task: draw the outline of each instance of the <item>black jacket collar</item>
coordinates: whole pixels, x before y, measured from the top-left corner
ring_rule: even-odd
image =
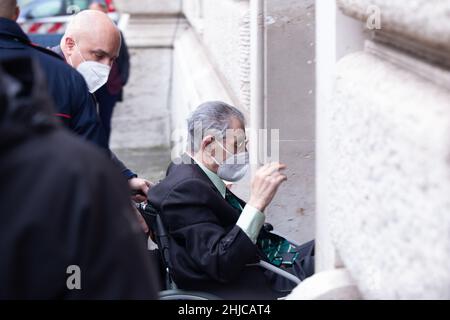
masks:
[[[190,157],[187,153],[183,153],[178,159],[170,164],[167,170],[166,175],[166,176],[170,175],[173,170],[177,167],[181,165],[183,166],[188,165],[197,173],[196,175],[207,183],[219,194],[221,193],[219,191],[214,184],[209,178],[206,173],[205,173],[194,159]]]
[[[23,42],[29,44],[31,44],[31,42],[27,35],[25,34],[17,22],[4,18],[0,18],[0,36],[3,36],[15,39],[18,41]]]

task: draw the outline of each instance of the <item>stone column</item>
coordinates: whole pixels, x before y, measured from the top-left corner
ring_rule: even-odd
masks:
[[[334,70],[322,79],[329,85],[319,84],[318,98],[323,94],[329,101],[321,98],[319,120],[327,127],[319,126],[319,145],[326,147],[319,149],[321,159],[318,170],[322,170],[319,181],[322,197],[318,197],[319,203],[319,230],[326,230],[326,251],[319,252],[325,262],[331,256],[331,267],[345,267],[357,285],[363,297],[371,299],[450,299],[450,142],[450,59],[450,1],[406,1],[398,2],[378,0],[340,0],[336,3],[347,19],[340,22],[341,13],[335,13],[329,32],[335,35],[334,56],[321,51],[318,70],[328,65]],[[354,36],[363,26],[370,39],[359,38],[361,50],[350,50],[340,57],[338,48],[341,42]],[[333,15],[329,8],[321,7],[324,12]],[[352,25],[350,32],[343,27]]]
[[[334,1],[324,0],[317,0],[316,5],[316,109],[317,114],[316,121],[317,142],[316,193],[317,204],[316,225],[316,242],[317,246],[316,257],[316,271],[320,272],[340,267],[340,262],[331,238],[331,233],[329,221],[330,205],[328,187],[330,159],[333,155],[329,144],[331,135],[330,128],[331,121],[328,116],[329,111],[332,107],[335,83],[337,71],[336,64],[341,58],[348,54],[363,50],[364,41],[370,37],[363,23],[345,16],[338,8]]]

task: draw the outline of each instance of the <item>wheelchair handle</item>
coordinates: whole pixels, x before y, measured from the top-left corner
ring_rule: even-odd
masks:
[[[149,215],[153,217],[155,217],[159,214],[158,213],[151,205],[144,203],[135,203],[135,206],[138,211],[142,214],[145,215]]]
[[[147,223],[149,227],[155,231],[156,241],[167,272],[166,287],[173,289],[176,289],[176,286],[172,279],[169,267],[170,265],[169,243],[169,239],[168,235],[158,211],[150,204],[142,203],[135,203],[136,208],[142,215],[144,219]]]

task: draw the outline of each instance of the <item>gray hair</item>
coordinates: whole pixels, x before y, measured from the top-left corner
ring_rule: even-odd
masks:
[[[224,138],[228,129],[230,129],[231,120],[234,118],[239,120],[245,128],[245,118],[242,112],[238,110],[238,109],[223,102],[214,101],[212,102],[207,102],[201,105],[196,109],[188,120],[189,145],[191,149],[190,151],[197,152],[200,150],[201,143],[204,137],[211,134],[217,138]]]

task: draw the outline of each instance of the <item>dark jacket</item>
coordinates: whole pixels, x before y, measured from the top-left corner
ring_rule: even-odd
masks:
[[[250,239],[236,224],[241,213],[225,201],[218,190],[198,165],[194,164],[172,164],[165,179],[149,191],[149,201],[159,212],[170,236],[170,251],[171,267],[175,283],[183,289],[206,291],[217,295],[222,298],[243,299],[247,298],[266,299],[272,299],[277,297],[270,287],[262,270],[256,267],[249,268],[245,266],[257,262],[261,259],[257,247]],[[185,163],[190,159],[184,156]],[[246,206],[244,202],[240,199],[242,206]]]
[[[89,92],[83,76],[70,66],[57,54],[49,50],[33,45],[17,23],[8,19],[0,18],[0,59],[4,60],[22,57],[33,57],[40,65],[44,73],[48,89],[56,108],[54,115],[59,118],[68,129],[80,136],[104,149],[110,153],[106,136],[101,126],[97,112],[95,101]],[[111,156],[113,160],[128,179],[136,175],[128,169],[112,154]]]
[[[119,167],[124,176],[130,179],[138,176],[134,173],[123,164],[112,151],[109,150],[109,144],[97,113],[97,102],[94,94],[90,94],[86,85],[86,93],[90,96],[90,101],[94,102],[93,106],[89,105],[85,107],[95,110],[96,124],[95,126],[101,131],[102,138],[100,142],[97,143],[100,147],[105,148],[111,154],[111,158],[114,163]],[[52,53],[57,54],[61,59],[65,60],[63,53],[60,47],[61,46],[57,46],[52,49]],[[70,126],[69,128],[76,132]],[[82,78],[84,83],[86,81]],[[97,141],[91,141],[95,143]]]
[[[127,187],[119,172],[99,150],[77,138],[59,126],[52,114],[51,103],[45,95],[45,81],[34,79],[30,59],[10,61],[0,65],[0,170],[0,299],[154,299],[159,286],[153,273],[154,267],[148,257],[144,242],[130,207]],[[81,267],[81,290],[68,290],[66,283],[71,273],[68,267],[73,265]],[[17,92],[12,79],[18,79],[23,88]],[[9,79],[5,81],[3,72],[6,68],[9,73]]]
[[[0,18],[0,55],[2,59],[6,59],[15,58],[21,56],[31,56],[39,62],[45,76],[50,94],[54,101],[56,108],[55,114],[63,123],[69,129],[87,140],[92,142],[103,148],[107,148],[107,143],[98,118],[95,102],[89,93],[86,83],[81,75],[56,54],[49,50],[33,45],[17,23],[11,20]]]

